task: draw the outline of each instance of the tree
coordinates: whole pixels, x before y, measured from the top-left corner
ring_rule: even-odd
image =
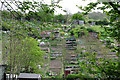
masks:
[[[105,18],[103,17],[109,18],[108,15],[107,17],[105,13],[97,12],[92,12],[88,14],[88,18],[90,19],[99,20],[103,20]]]
[[[3,44],[2,48],[3,62],[5,65],[6,63],[8,67],[7,68],[7,72],[11,74],[19,74],[21,72],[32,72],[37,73],[39,71],[37,67],[37,65],[41,65],[43,64],[42,62],[44,61],[42,61],[44,57],[43,58],[44,54],[44,51],[43,53],[38,45],[39,45],[39,44],[37,40],[32,38],[33,37],[28,37],[27,33],[29,33],[25,30],[24,29],[24,25],[23,27],[19,27],[18,25],[23,26],[21,25],[16,21],[16,23],[14,25],[16,27],[10,27],[10,31],[6,33],[4,33],[2,38]],[[11,20],[11,22],[10,26],[13,26],[13,24],[12,22],[15,22]],[[23,33],[25,34],[22,34]],[[23,70],[24,69],[26,70]]]
[[[57,21],[62,23],[62,21],[65,21],[66,23],[64,15],[60,14],[59,15],[55,15],[54,19],[57,23]]]
[[[24,61],[25,66],[26,70],[27,72],[29,68],[29,67],[33,68],[33,70],[36,70],[34,68],[38,66],[36,65],[41,65],[42,59],[43,59],[44,51],[43,53],[38,45],[38,43],[35,39],[27,37],[26,37],[24,41],[23,39],[23,46],[24,44],[23,51],[24,53],[25,51],[24,55],[24,59],[23,60],[25,59],[27,61]],[[34,71],[32,71],[34,72],[36,71]]]
[[[84,15],[88,14],[91,10],[96,8],[97,7],[97,10],[98,9],[103,10],[103,12],[107,14],[107,16],[111,17],[110,18],[110,22],[112,23],[111,26],[113,27],[107,28],[105,27],[106,32],[108,33],[109,37],[113,38],[117,41],[118,45],[118,46],[115,47],[116,53],[116,54],[118,57],[118,64],[117,68],[114,68],[116,72],[114,73],[118,72],[116,73],[120,74],[120,23],[119,25],[120,21],[120,13],[119,15],[120,11],[119,9],[120,5],[120,2],[97,2],[95,3],[89,3],[86,7],[82,8],[84,7],[78,7],[85,12],[83,13]],[[116,76],[118,78],[120,77],[117,75],[112,74],[112,71],[111,74],[108,74],[106,70],[105,74],[106,73],[105,75],[111,76],[112,75]],[[98,7],[97,6],[99,4],[103,4],[103,6],[102,7]],[[109,70],[113,71],[112,70],[112,67],[109,66]],[[109,11],[105,10],[107,9],[111,9]]]
[[[18,20],[19,19],[21,20],[24,16],[25,18],[25,19],[29,20],[33,18],[37,20],[44,21],[42,22],[47,21],[45,22],[53,21],[54,13],[56,7],[59,8],[63,8],[57,4],[62,0],[51,0],[51,3],[49,5],[44,3],[44,0],[37,2],[39,1],[15,1],[17,0],[10,1],[10,4],[8,1],[4,0],[5,1],[1,1],[2,5],[2,7],[0,8],[6,7],[8,12],[8,13],[6,14],[5,10],[4,13],[3,11],[4,17],[6,17],[5,15],[8,15],[9,12],[10,14],[9,18],[10,16],[10,18],[14,18]],[[17,8],[15,9],[13,8],[11,4],[15,4],[13,5]]]
[[[83,16],[79,13],[75,13],[74,15],[73,13],[72,19],[75,20],[84,20]]]
[[[47,22],[53,21],[54,13],[54,9],[50,9],[50,6],[46,4],[41,4],[42,8],[38,8],[38,12],[36,12],[37,16],[36,17],[38,16],[40,19],[40,21]]]
[[[62,7],[57,4],[62,0],[56,0],[58,1],[52,0],[51,0],[51,4],[49,5],[44,3],[44,0],[43,0],[39,2],[33,1],[35,2],[25,1],[22,2],[20,1],[18,2],[22,5],[17,8],[22,12],[24,13],[22,14],[24,14],[26,19],[29,20],[32,18],[33,18],[42,22],[52,22],[54,17],[55,7],[62,8]]]

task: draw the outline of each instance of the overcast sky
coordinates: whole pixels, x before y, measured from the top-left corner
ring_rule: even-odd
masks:
[[[67,13],[69,13],[73,14],[79,12],[83,12],[75,5],[82,6],[87,6],[87,4],[89,4],[91,2],[97,2],[97,0],[63,0],[61,1],[60,1],[59,5],[62,6],[63,9],[67,11]],[[64,12],[62,12],[64,11],[58,8],[56,8],[56,10],[55,14],[67,14]],[[51,0],[43,0],[47,3],[50,3]],[[98,12],[103,12],[99,10],[94,10],[95,12],[100,11]],[[103,5],[99,5],[97,6],[101,6]]]
[[[63,9],[67,10],[69,12],[67,13],[72,13],[73,14],[79,12],[77,11],[81,12],[81,10],[75,5],[81,6],[85,6],[89,3],[92,2],[96,2],[98,0],[87,0],[85,1],[81,0],[64,0],[59,3],[59,5],[63,7]],[[61,14],[59,13],[65,14],[62,10],[58,9],[57,10],[56,14]]]
[[[88,3],[93,2],[97,2],[97,0],[84,0],[86,1],[82,0],[63,0],[61,1],[60,1],[59,5],[62,6],[63,9],[67,11],[67,13],[69,13],[73,14],[79,12],[77,11],[81,12],[81,10],[75,5],[82,6],[86,6]],[[67,14],[61,10],[57,8],[56,9],[55,15],[56,14]],[[42,1],[40,0],[15,0],[18,1]],[[44,0],[44,2],[48,4],[51,3],[51,0]],[[7,0],[5,1],[9,1],[11,0]],[[1,0],[3,1],[5,0]],[[101,5],[100,4],[100,6],[101,6]],[[13,7],[14,7],[14,6],[13,5]],[[96,11],[97,11],[97,10],[96,9]]]

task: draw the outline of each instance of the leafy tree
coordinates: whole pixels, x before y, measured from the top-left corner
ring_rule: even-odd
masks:
[[[8,18],[10,18],[10,15],[9,14],[11,13],[5,10],[4,10],[2,11],[1,12],[1,17],[5,19]]]
[[[88,18],[90,19],[97,20],[104,20],[104,18],[105,16],[108,20],[109,18],[105,13],[97,12],[92,12],[88,14]]]
[[[54,20],[56,22],[61,22],[62,24],[62,21],[65,21],[66,23],[64,15],[60,14],[59,15],[55,15]]]
[[[19,74],[21,72],[33,72],[35,73],[40,72],[37,67],[37,65],[41,65],[44,63],[42,63],[44,52],[43,53],[38,45],[39,45],[39,44],[37,40],[30,37],[28,37],[27,30],[24,30],[24,27],[26,26],[20,25],[19,21],[16,21],[17,22],[13,25],[13,21],[14,23],[15,21],[16,20],[11,20],[9,26],[11,26],[9,32],[3,34],[2,40],[3,44],[2,48],[3,62],[5,65],[6,63],[8,67],[7,68],[7,72],[11,74]],[[6,25],[8,25],[7,23]],[[23,70],[24,69],[26,70]]]
[[[83,36],[84,35],[88,35],[88,31],[84,28],[85,29],[75,28],[74,28],[70,31],[70,35],[71,34],[75,35],[73,36],[77,38]]]
[[[23,16],[23,14],[19,11],[16,13],[15,11],[11,11],[11,12],[7,10],[5,10],[1,11],[2,20],[3,19],[9,19],[14,18],[18,20],[20,20]]]
[[[53,21],[54,13],[54,9],[50,9],[50,8],[51,7],[46,4],[41,4],[42,8],[38,9],[37,15],[39,16],[41,22],[42,20],[43,22],[46,21],[48,22]]]
[[[74,15],[73,13],[72,19],[75,20],[84,20],[83,16],[79,13],[75,13]]]
[[[27,38],[27,36],[23,42],[24,47],[23,48],[24,53],[25,51],[24,55],[26,55],[24,59],[26,59],[25,64],[26,71],[28,71],[29,67],[32,67],[34,69],[36,67],[38,67],[36,66],[40,64],[40,66],[43,58],[42,56],[44,55],[44,52],[41,51],[40,47],[38,47],[38,43],[35,39],[31,38]],[[33,72],[35,72],[34,70]]]
[[[34,2],[36,1],[32,2],[28,1],[22,1],[24,2],[19,1],[19,3],[23,6],[17,8],[22,11],[25,15],[25,17],[28,21],[29,20],[32,18],[37,19],[35,20],[39,20],[43,22],[48,22],[53,21],[54,15],[55,7],[62,8],[62,7],[57,4],[62,0],[59,0],[55,2],[54,0],[51,0],[51,4],[49,5],[44,3],[44,0],[40,1],[42,2]],[[28,13],[25,12],[29,11],[28,12]]]

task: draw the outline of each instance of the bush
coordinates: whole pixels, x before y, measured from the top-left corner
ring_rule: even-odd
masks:
[[[76,79],[81,77],[77,74],[68,74],[66,78],[67,80],[71,80]]]
[[[94,32],[96,31],[91,28],[87,28],[87,31],[90,32]]]
[[[80,26],[80,29],[84,29],[86,28],[82,26],[81,28]]]
[[[90,77],[88,76],[82,75],[82,73],[78,73],[80,74],[68,74],[66,78],[66,80],[76,80],[77,79],[84,80],[88,78],[90,79]]]
[[[110,22],[103,20],[97,20],[92,22],[95,22],[96,24],[97,25],[107,25],[112,24]],[[93,21],[89,21],[87,22],[90,23]]]
[[[10,24],[9,26],[7,22],[4,22],[2,25],[2,29],[3,31],[7,31],[10,30]]]

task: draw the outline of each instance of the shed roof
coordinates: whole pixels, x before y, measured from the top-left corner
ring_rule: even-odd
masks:
[[[31,79],[36,78],[41,78],[41,75],[39,74],[27,73],[20,73],[18,77],[19,78],[33,78]]]

